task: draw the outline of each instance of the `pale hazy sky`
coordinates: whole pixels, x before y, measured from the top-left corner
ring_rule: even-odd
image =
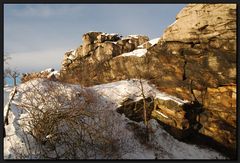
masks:
[[[164,30],[168,26],[174,22],[176,15],[186,4],[4,4],[4,54],[9,54],[12,58],[9,62],[9,67],[16,68],[21,72],[39,71],[51,67],[59,70],[65,52],[71,49],[76,49],[82,42],[82,35],[89,31],[99,31],[109,33],[118,33],[124,36],[131,34],[139,34],[146,35],[151,39],[156,38],[161,36]]]

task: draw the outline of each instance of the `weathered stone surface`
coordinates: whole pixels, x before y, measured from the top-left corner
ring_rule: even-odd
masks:
[[[163,39],[166,41],[176,41],[188,43],[208,43],[213,40],[214,48],[220,48],[222,43],[226,40],[228,42],[231,40],[235,40],[231,43],[225,44],[225,49],[236,51],[230,46],[236,46],[236,6],[235,4],[193,4],[195,5],[190,4],[180,11],[180,12],[176,17],[176,21],[166,29],[163,35]]]
[[[203,134],[212,138],[219,143],[231,149],[236,149],[236,128],[225,121],[225,119],[220,118],[225,114],[220,112],[221,116],[219,115],[219,113],[207,109],[202,113],[200,114],[199,121],[203,127],[198,131]],[[226,113],[226,115],[230,115],[228,114]]]
[[[171,133],[174,137],[182,139],[188,136],[192,133],[198,130],[200,126],[199,122],[196,121],[197,117],[201,111],[201,107],[199,107],[199,105],[187,103],[183,104],[180,104],[172,100],[168,100],[158,99],[160,98],[153,99],[153,97],[147,97],[146,100],[147,116],[147,120],[154,118],[161,122],[161,123],[170,127],[172,131]],[[117,107],[117,112],[121,114],[123,114],[130,119],[137,122],[144,121],[144,108],[143,99],[139,100],[140,101],[135,101],[131,99],[126,99],[118,109]]]
[[[82,40],[84,45],[91,44],[95,41],[93,40],[97,40],[97,36],[103,33],[101,32],[89,32],[87,33],[82,36]]]
[[[220,143],[223,144],[228,147],[232,148],[236,148],[236,97],[236,87],[235,85],[232,85],[228,86],[224,86],[216,88],[208,88],[203,97],[203,106],[207,109],[202,113],[200,114],[200,118],[199,120],[203,127],[201,128],[200,133],[212,137]]]

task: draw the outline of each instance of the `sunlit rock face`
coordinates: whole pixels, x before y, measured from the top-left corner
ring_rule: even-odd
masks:
[[[156,44],[151,44],[147,36],[131,35],[126,37],[122,37],[117,34],[108,34],[100,32],[90,32],[83,35],[83,43],[75,50],[70,51],[65,54],[60,73],[60,80],[70,83],[76,83],[87,86],[111,82],[125,79],[136,78],[143,78],[148,80],[155,85],[159,90],[184,100],[197,103],[201,106],[203,111],[198,113],[193,120],[199,122],[201,126],[199,132],[214,139],[216,141],[224,146],[232,149],[236,149],[236,47],[236,4],[189,4],[176,16],[176,21],[165,30],[162,37],[159,38]],[[184,115],[186,111],[183,110],[175,115],[176,127],[180,129],[187,128],[189,125]],[[173,108],[169,108],[169,114],[167,109],[162,109],[165,113],[170,115]],[[174,123],[165,121],[166,124],[171,125]],[[156,118],[163,122],[163,118]]]
[[[82,38],[83,44],[79,46],[76,50],[72,50],[65,53],[63,63],[62,61],[61,76],[61,80],[72,83],[79,83],[83,85],[93,85],[101,83],[104,83],[112,81],[116,81],[123,77],[115,78],[115,77],[119,75],[114,72],[110,72],[113,69],[109,63],[112,59],[124,53],[127,53],[133,51],[138,48],[138,46],[150,40],[147,36],[137,35],[131,35],[124,37],[117,34],[109,34],[101,32],[89,32],[84,34]],[[124,72],[118,68],[117,72]]]
[[[236,4],[189,4],[176,16],[176,21],[166,29],[162,37],[165,42],[168,42],[168,47],[169,51],[181,54],[185,57],[186,63],[185,67],[187,76],[191,77],[195,81],[199,82],[204,78],[207,85],[211,87],[214,87],[232,82],[235,83],[236,77],[236,10]],[[201,87],[201,82],[197,87]]]
[[[176,16],[176,21],[165,30],[162,39],[167,48],[170,53],[176,53],[184,57],[185,63],[184,69],[185,73],[184,79],[192,89],[190,91],[194,99],[201,103],[205,110],[200,115],[198,119],[203,127],[199,131],[203,134],[211,137],[225,146],[232,148],[236,148],[236,67],[236,4],[189,4]],[[174,94],[180,94],[187,91],[183,90],[178,92],[167,87],[167,92]],[[183,96],[187,96],[184,93]]]
[[[220,49],[224,51],[230,51],[234,52],[236,49],[236,4],[189,4],[177,14],[175,22],[166,29],[163,35],[163,39],[166,41],[177,41],[187,43],[192,43],[196,46],[200,46],[198,45],[201,44],[207,45],[213,48]]]

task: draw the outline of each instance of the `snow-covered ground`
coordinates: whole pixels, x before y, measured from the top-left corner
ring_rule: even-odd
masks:
[[[18,151],[25,151],[23,158],[38,158],[31,152],[29,152],[29,148],[26,148],[26,135],[24,127],[22,125],[25,118],[29,116],[24,107],[39,106],[38,109],[46,109],[44,105],[52,106],[51,109],[56,108],[52,103],[57,100],[61,108],[66,108],[77,100],[79,104],[90,101],[92,108],[98,109],[104,111],[105,119],[110,128],[112,128],[111,135],[120,142],[119,150],[121,154],[119,158],[126,159],[207,159],[226,159],[221,154],[213,150],[200,147],[196,145],[192,145],[181,142],[174,138],[163,129],[155,120],[151,120],[150,124],[154,132],[151,136],[150,146],[147,146],[139,141],[138,137],[133,129],[129,129],[129,124],[135,124],[140,128],[144,128],[144,124],[131,121],[123,115],[118,114],[115,110],[126,98],[131,98],[137,100],[141,99],[140,81],[136,79],[126,80],[105,84],[98,85],[86,88],[83,88],[78,85],[64,84],[44,79],[36,79],[19,85],[17,88],[17,93],[12,103],[12,106],[9,117],[9,125],[5,126],[7,136],[4,139],[4,158],[20,158],[14,153],[14,149]],[[176,102],[180,105],[187,102],[159,91],[152,85],[149,84],[148,81],[142,80],[144,91],[146,96],[151,96],[160,98],[164,100],[172,100]],[[50,90],[57,90],[58,94],[58,98],[54,97]],[[30,144],[36,143],[33,138],[28,137]],[[40,100],[43,96],[47,99],[44,103]],[[89,158],[105,158],[101,155]],[[36,146],[31,145],[31,149],[35,150]],[[35,99],[29,99],[30,96]],[[94,98],[94,102],[90,100]]]

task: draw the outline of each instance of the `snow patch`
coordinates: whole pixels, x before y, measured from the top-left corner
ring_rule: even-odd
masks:
[[[128,35],[124,37],[121,39],[123,40],[134,38],[137,39],[142,35]]]
[[[55,70],[55,71],[52,72],[46,77],[49,78],[54,75],[55,77],[59,77],[60,76],[60,72],[59,72]]]
[[[158,98],[162,100],[170,100],[175,102],[179,104],[179,105],[183,105],[185,103],[190,102],[186,100],[182,100],[178,98],[167,94],[163,92],[158,91],[158,92],[155,97],[156,98]]]
[[[13,88],[14,87],[5,85],[4,87],[4,91],[7,92],[11,92]]]
[[[131,52],[125,53],[124,53],[118,56],[125,56],[123,57],[128,56],[133,56],[140,57],[144,56],[147,52],[147,49],[137,49]]]
[[[160,39],[161,38],[156,38],[151,40],[149,41],[148,41],[152,46],[156,44],[157,44]]]
[[[134,38],[139,38],[140,35],[127,35]]]
[[[47,72],[50,73],[54,71],[54,69],[52,68],[48,68],[40,72],[41,73]]]
[[[154,39],[153,39],[149,41],[148,41],[151,45],[152,46],[156,45],[160,39],[161,38],[156,38]],[[139,48],[141,49],[144,48],[143,45],[144,44],[146,44],[146,42],[142,44],[136,47]]]
[[[66,58],[72,60],[76,59],[77,55],[76,57],[76,50],[70,50],[69,53],[70,51],[70,55]]]
[[[105,84],[97,85],[89,88],[94,90],[105,97],[112,102],[119,106],[122,101],[127,98],[130,98],[136,101],[142,99],[141,92],[141,87],[140,80],[138,79],[132,79],[128,80],[124,80]],[[183,105],[185,103],[190,102],[186,100],[182,100],[176,97],[167,94],[158,90],[154,85],[150,85],[147,80],[142,80],[143,87],[145,96],[148,97],[153,96],[151,97],[158,98],[164,100],[171,100],[179,104],[179,105]]]

